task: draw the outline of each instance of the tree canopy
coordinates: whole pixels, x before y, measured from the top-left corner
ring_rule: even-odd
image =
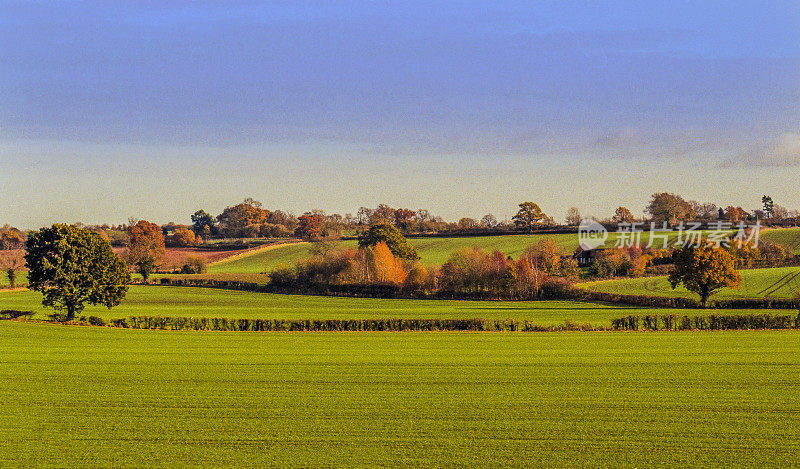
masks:
[[[307,212],[298,217],[298,225],[295,231],[295,236],[305,239],[313,239],[320,238],[323,234],[325,223],[325,218],[321,213]]]
[[[397,228],[389,224],[379,224],[371,226],[369,230],[359,237],[358,243],[360,247],[370,247],[375,246],[379,243],[384,242],[395,257],[402,259],[412,261],[420,258],[416,251],[407,241]]]
[[[49,228],[44,228],[29,235],[26,245],[25,261],[29,270],[28,277],[29,287],[44,294],[42,304],[46,307],[52,307],[58,311],[66,311],[66,319],[71,320],[84,309],[86,303],[98,305],[102,304],[110,308],[119,304],[127,292],[130,273],[126,266],[112,250],[108,241],[89,229],[56,223]]]
[[[675,255],[675,268],[668,278],[673,289],[682,284],[691,292],[700,295],[702,304],[705,306],[709,297],[724,287],[737,288],[741,283],[741,275],[735,269],[735,260],[733,255],[724,249],[709,242],[703,242],[699,247],[693,246],[686,246],[678,250]]]
[[[129,262],[137,266],[139,272],[143,277],[146,283],[149,276],[161,263],[166,252],[164,239],[160,225],[143,220],[141,220],[129,228],[130,236],[130,241],[127,255]]]
[[[631,211],[627,207],[621,206],[616,209],[614,214],[612,217],[612,222],[617,223],[632,223],[635,218]]]
[[[651,200],[646,208],[646,212],[650,214],[654,222],[661,223],[666,221],[672,224],[686,220],[693,219],[696,215],[691,205],[680,196],[672,193],[656,193],[651,196]]]
[[[526,228],[532,231],[534,227],[546,221],[547,217],[538,205],[533,202],[527,201],[519,204],[519,210],[516,215],[513,216],[512,219],[518,227]]]

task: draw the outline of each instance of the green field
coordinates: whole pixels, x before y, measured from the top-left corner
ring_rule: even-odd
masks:
[[[20,270],[16,272],[16,278],[15,283],[18,285],[23,285],[27,284],[27,277],[28,271]],[[0,270],[0,287],[9,287],[9,281],[6,273]]]
[[[761,239],[771,241],[785,246],[791,250],[795,255],[800,255],[800,228],[783,228],[781,229],[771,229],[763,231],[760,236]]]
[[[674,313],[671,309],[635,307],[623,305],[576,301],[476,301],[355,298],[271,294],[195,287],[166,287],[133,285],[121,305],[110,309],[100,306],[87,306],[82,314],[99,316],[107,320],[135,316],[208,317],[274,319],[374,319],[378,318],[501,319],[527,320],[543,326],[562,324],[568,320],[581,324],[589,323],[594,326],[610,326],[612,319],[630,315],[663,314]],[[45,310],[41,305],[41,294],[29,291],[0,292],[0,308],[36,312],[35,318],[44,319],[53,309]],[[765,310],[714,310],[714,313],[761,313]],[[693,315],[709,314],[708,310],[680,309],[680,314]]]
[[[578,233],[542,235],[544,234],[464,237],[443,237],[409,238],[409,243],[416,248],[422,262],[428,265],[440,265],[447,261],[451,254],[461,248],[478,246],[488,251],[498,250],[508,256],[519,257],[528,247],[545,238],[553,239],[566,253],[572,253],[578,246]],[[279,263],[293,265],[298,259],[309,256],[310,243],[277,246],[276,248],[264,251],[254,251],[252,255],[242,256],[210,265],[209,272],[218,273],[254,273],[269,272]],[[611,232],[606,244],[612,247],[619,238],[619,234]],[[352,240],[339,242],[339,246],[356,247],[356,242]],[[677,233],[670,233],[669,242],[674,243],[677,239]],[[642,236],[642,243],[646,244],[649,239],[649,234],[645,232]]]
[[[800,292],[800,267],[783,267],[779,268],[741,270],[742,284],[738,289],[725,288],[711,298],[762,298],[766,297],[781,298],[795,298]],[[689,292],[682,286],[673,291],[666,276],[600,281],[578,284],[578,288],[584,288],[595,291],[629,295],[639,295],[673,297],[684,297],[699,298],[696,294]]]
[[[636,466],[790,467],[800,463],[800,400],[800,332],[646,333],[250,333],[145,331],[5,322],[0,322],[0,466],[174,466],[315,466],[530,466],[599,467]]]

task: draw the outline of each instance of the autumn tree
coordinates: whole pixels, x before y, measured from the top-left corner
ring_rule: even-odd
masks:
[[[395,221],[395,209],[385,204],[379,204],[372,212],[370,218],[370,224],[374,225],[377,224],[393,224]]]
[[[182,247],[195,246],[201,243],[196,235],[195,232],[183,226],[177,226],[170,235],[166,237],[165,244],[172,246]]]
[[[0,230],[0,249],[5,250],[21,249],[24,245],[25,241],[23,233],[16,228],[10,227],[5,227]]]
[[[130,273],[126,266],[112,250],[109,242],[90,230],[62,224],[55,224],[49,228],[45,228],[30,234],[26,243],[25,261],[29,270],[28,281],[30,289],[43,293],[42,305],[46,307],[52,307],[58,311],[66,311],[66,320],[71,320],[84,309],[86,303],[111,307],[118,305],[124,299],[130,280]]]
[[[547,220],[547,217],[537,204],[533,202],[527,201],[519,204],[519,210],[516,215],[513,216],[512,219],[516,225],[521,228],[525,228],[531,231],[537,226]]]
[[[560,246],[551,238],[545,238],[527,248],[522,256],[527,259],[539,269],[550,275],[560,275],[562,267],[562,262],[564,253]]]
[[[706,306],[708,298],[716,292],[725,287],[738,288],[742,281],[741,276],[734,268],[734,257],[730,252],[709,242],[704,242],[699,246],[686,246],[679,249],[674,256],[675,262],[675,268],[668,278],[673,290],[682,283],[687,290],[700,295],[702,306]]]
[[[305,239],[317,239],[323,236],[323,229],[327,220],[325,218],[321,213],[306,212],[298,218],[298,225],[296,228],[294,233],[297,237]]]
[[[728,206],[725,210],[725,218],[732,223],[736,223],[746,219],[749,214],[741,207]]]
[[[634,222],[635,218],[631,211],[627,207],[621,206],[616,209],[614,214],[612,217],[611,221],[618,224],[623,223],[627,223],[629,224]]]
[[[411,261],[419,259],[417,252],[407,241],[405,237],[394,226],[387,224],[372,225],[369,230],[359,237],[358,241],[359,247],[372,247],[379,243],[384,242],[393,254],[399,258],[407,261]]]
[[[462,217],[464,218],[459,219],[458,224],[459,229],[466,230],[471,229],[475,229],[473,228],[477,227],[478,223],[475,219],[467,217]]]
[[[394,211],[394,221],[395,225],[401,230],[407,232],[411,230],[416,212],[412,210],[403,208],[399,208]]]
[[[651,200],[645,210],[651,217],[654,222],[661,223],[665,221],[671,224],[675,224],[681,221],[692,219],[696,216],[690,204],[681,197],[675,194],[663,192],[664,193],[655,193],[651,196]]]
[[[401,284],[405,281],[407,274],[404,269],[401,260],[395,257],[385,242],[380,242],[371,248],[365,248],[367,252],[368,265],[372,272],[371,276],[375,282],[383,284]]]
[[[129,263],[136,266],[138,271],[142,276],[144,281],[147,282],[150,276],[160,265],[163,260],[165,253],[165,244],[161,226],[144,220],[140,220],[134,225],[129,227],[130,241],[128,246],[127,257]]]
[[[253,229],[248,230],[248,227],[257,226],[266,223],[269,212],[260,208],[260,202],[257,207],[253,202],[245,202],[231,207],[226,207],[223,211],[217,218],[220,230],[225,236],[234,237],[244,237],[253,234]],[[258,234],[258,228],[256,228],[254,233]]]
[[[566,216],[565,221],[568,226],[577,226],[581,224],[582,218],[579,209],[575,207],[570,207],[567,212]]]

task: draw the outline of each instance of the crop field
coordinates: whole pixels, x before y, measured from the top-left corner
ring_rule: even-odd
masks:
[[[62,467],[113,466],[453,466],[478,464],[484,466],[712,466],[787,467],[797,465],[800,452],[800,400],[800,352],[800,331],[751,331],[716,333],[254,333],[144,331],[49,325],[4,321],[0,323],[0,401],[0,466],[56,465]]]
[[[782,267],[778,268],[741,270],[742,284],[738,289],[725,288],[711,298],[761,298],[765,297],[782,298],[794,298],[800,291],[800,267]],[[620,294],[674,297],[686,297],[697,298],[696,294],[689,292],[682,286],[673,291],[671,287],[666,276],[589,282],[576,285],[591,290]]]
[[[262,273],[272,271],[279,262],[291,267],[299,259],[310,256],[311,243],[290,243],[272,246],[268,246],[235,255],[220,262],[210,264],[208,268],[209,273]],[[345,241],[339,243],[350,246],[356,246],[356,241]]]
[[[670,314],[675,310],[663,308],[652,308],[578,301],[476,301],[355,298],[270,294],[195,287],[138,286],[134,285],[121,305],[109,310],[105,307],[88,305],[82,314],[99,316],[107,320],[135,316],[208,317],[266,319],[368,319],[391,318],[424,319],[506,319],[527,320],[543,326],[558,325],[568,321],[596,326],[610,326],[612,319],[629,315]],[[0,308],[36,312],[34,318],[45,319],[52,309],[45,310],[41,305],[41,294],[28,291],[0,291]],[[704,310],[680,309],[679,313],[693,316],[713,313],[758,314],[767,310]]]
[[[553,239],[566,253],[570,253],[578,247],[578,233],[567,233],[565,234],[547,234],[459,237],[408,238],[409,243],[416,248],[422,262],[427,265],[440,265],[447,261],[451,254],[461,248],[478,246],[488,251],[498,250],[506,255],[516,258],[523,254],[528,247],[545,238]],[[254,250],[242,255],[238,255],[209,266],[209,272],[222,273],[259,273],[271,271],[278,264],[293,265],[298,259],[309,256],[310,243],[291,244],[275,246],[265,250]],[[613,232],[609,234],[606,245],[613,246],[620,235]],[[356,247],[356,240],[341,241],[337,244],[347,247]],[[669,234],[668,243],[677,242],[678,232]],[[650,236],[646,231],[641,237],[642,243],[647,244]],[[659,246],[664,242],[656,239],[655,244]]]

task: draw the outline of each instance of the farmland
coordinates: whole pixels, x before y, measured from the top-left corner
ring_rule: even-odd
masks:
[[[784,467],[796,464],[800,446],[799,426],[800,356],[797,352],[799,332],[658,333],[652,334],[555,333],[525,334],[407,333],[186,333],[57,326],[5,321],[0,324],[0,344],[4,352],[0,370],[0,465],[124,466],[254,466],[479,465],[612,466],[685,466],[690,465]]]
[[[761,239],[777,243],[785,246],[790,249],[790,251],[797,255],[800,255],[800,228],[783,228],[779,229],[773,229],[765,230],[761,235]]]
[[[107,320],[132,316],[213,317],[263,319],[363,319],[396,318],[420,319],[425,318],[450,319],[511,319],[532,321],[543,326],[562,324],[568,320],[582,324],[588,323],[594,326],[609,326],[612,319],[628,315],[667,314],[672,310],[653,308],[645,308],[576,301],[491,302],[479,301],[353,298],[268,294],[205,288],[140,286],[134,285],[121,305],[109,310],[101,306],[88,306],[83,314],[99,316]],[[43,319],[52,311],[41,308],[41,294],[28,291],[0,292],[0,308],[36,312],[35,318]],[[687,315],[702,315],[708,311],[687,309],[680,312]],[[756,314],[762,310],[745,310]],[[715,310],[718,314],[726,310]],[[734,310],[738,314],[744,311]]]
[[[491,236],[459,237],[434,237],[408,238],[409,243],[415,247],[423,263],[429,265],[440,265],[447,261],[451,254],[461,248],[478,246],[487,251],[497,250],[508,256],[517,258],[530,246],[543,239],[551,239],[567,253],[574,251],[578,246],[578,233],[563,233],[561,234],[530,234]],[[273,247],[267,250],[253,250],[247,255],[237,256],[209,266],[209,272],[228,273],[254,273],[269,272],[278,264],[292,265],[299,259],[310,255],[311,243],[293,243]],[[608,235],[607,245],[613,245],[620,235],[614,232]],[[336,244],[346,247],[356,247],[355,240],[340,241]],[[668,241],[673,244],[677,239],[678,233],[669,233]],[[649,235],[646,231],[641,238],[646,245],[649,240]],[[658,246],[664,241],[656,240],[654,245]]]
[[[712,298],[761,298],[765,297],[780,298],[794,298],[800,290],[800,267],[782,267],[778,268],[741,270],[742,284],[738,289],[724,288]],[[673,291],[666,276],[613,280],[590,282],[579,284],[578,287],[596,291],[628,295],[639,295],[673,297],[683,297],[698,298],[695,294],[689,292],[682,286]]]

